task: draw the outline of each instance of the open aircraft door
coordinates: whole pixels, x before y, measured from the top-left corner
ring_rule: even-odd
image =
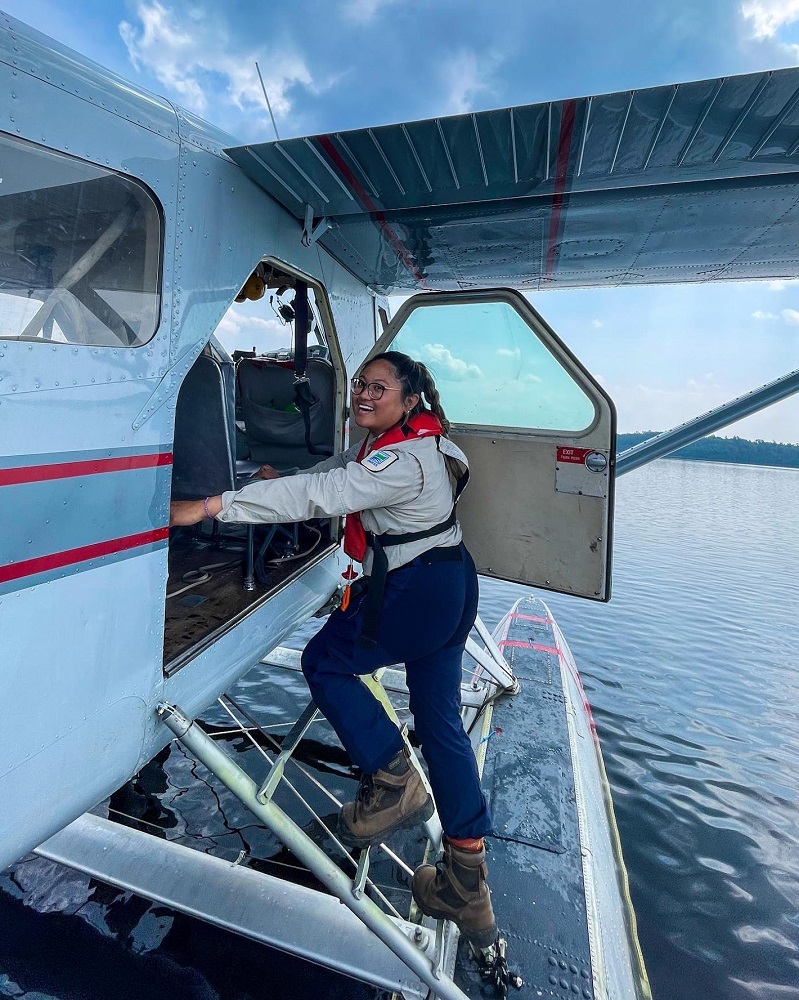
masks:
[[[469,458],[472,478],[457,507],[465,538],[481,574],[606,602],[610,598],[615,412],[611,399],[522,295],[510,289],[415,295],[404,303],[371,353],[396,349],[424,362],[435,376],[445,411],[453,426],[451,437]]]

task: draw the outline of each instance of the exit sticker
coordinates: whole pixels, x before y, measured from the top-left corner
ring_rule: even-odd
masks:
[[[594,449],[587,448],[565,447],[558,447],[556,459],[558,463],[570,463],[583,464],[587,455]]]

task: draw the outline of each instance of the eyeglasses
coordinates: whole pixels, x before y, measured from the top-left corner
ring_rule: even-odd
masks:
[[[351,379],[351,391],[352,395],[359,396],[365,389],[369,398],[375,400],[379,400],[385,391],[403,391],[402,389],[383,385],[382,383],[376,382],[365,383],[360,377],[355,377]]]

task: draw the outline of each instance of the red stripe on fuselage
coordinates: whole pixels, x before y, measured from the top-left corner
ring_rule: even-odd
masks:
[[[564,194],[567,183],[569,160],[576,116],[576,100],[568,100],[563,103],[554,181],[554,191],[551,210],[544,280],[552,280],[557,246],[561,225],[564,203]]]
[[[173,460],[172,452],[62,463],[6,469],[0,469],[0,486],[18,485],[25,483],[40,482],[91,475],[117,472],[171,465]]]
[[[41,573],[59,569],[92,559],[123,552],[138,547],[167,539],[170,529],[166,526],[124,537],[96,543],[23,561],[0,567],[0,584]]]
[[[383,212],[377,208],[344,159],[333,144],[329,136],[317,136],[317,141],[329,158],[335,164],[342,176],[347,182],[364,209],[369,213],[391,244],[403,264],[422,288],[428,288],[425,278],[419,270],[408,249],[394,230],[387,221]]]

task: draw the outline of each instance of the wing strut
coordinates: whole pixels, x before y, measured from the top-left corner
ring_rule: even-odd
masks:
[[[673,429],[662,433],[628,449],[618,456],[616,466],[616,477],[659,458],[667,456],[715,431],[792,395],[799,392],[799,369],[758,388]]]

